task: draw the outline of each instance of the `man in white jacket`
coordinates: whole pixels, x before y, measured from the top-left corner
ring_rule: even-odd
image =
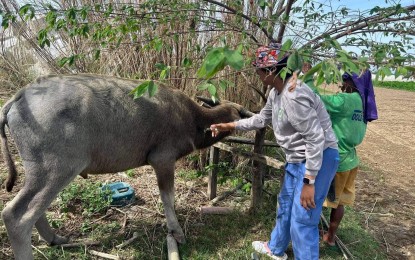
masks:
[[[278,199],[279,204],[276,223],[268,242],[255,241],[252,243],[255,250],[274,259],[287,259],[285,252],[291,240],[296,259],[319,259],[319,236],[318,225],[323,203],[338,165],[338,150],[336,137],[332,129],[330,118],[319,96],[314,93],[307,85],[298,80],[292,87],[289,83],[290,74],[284,80],[280,76],[280,72],[286,65],[288,57],[279,57],[279,51],[280,45],[276,43],[260,47],[256,53],[256,58],[253,64],[256,68],[257,73],[263,83],[272,86],[266,105],[259,113],[247,119],[243,119],[236,122],[216,124],[211,126],[212,134],[216,135],[221,131],[243,130],[248,131],[262,128],[271,123],[278,143],[285,153],[286,161],[284,181]]]

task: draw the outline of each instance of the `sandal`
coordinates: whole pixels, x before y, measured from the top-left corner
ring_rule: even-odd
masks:
[[[284,253],[285,254],[281,256],[273,255],[271,251],[268,246],[268,244],[267,242],[257,241],[253,241],[252,243],[252,247],[253,247],[255,251],[261,254],[264,254],[268,256],[273,259],[280,260],[287,260],[288,258],[288,256]]]

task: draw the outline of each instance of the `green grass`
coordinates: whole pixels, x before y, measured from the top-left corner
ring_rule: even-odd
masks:
[[[415,81],[399,82],[401,81],[373,81],[373,85],[376,87],[380,87],[394,89],[411,91],[415,91]]]
[[[339,228],[338,232],[338,236],[346,246],[356,259],[388,259],[384,251],[376,241],[362,226],[364,218],[364,215],[360,214],[349,207],[345,207],[345,214]],[[331,248],[326,246],[326,247],[321,248],[320,255],[321,253],[321,259],[333,259],[333,251],[336,251],[339,255],[341,253],[339,248]],[[330,209],[324,208],[323,213],[328,221],[329,219]]]

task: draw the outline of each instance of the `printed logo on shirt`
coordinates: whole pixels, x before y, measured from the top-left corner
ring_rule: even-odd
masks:
[[[281,120],[283,116],[284,111],[281,107],[278,112],[278,119]]]
[[[363,112],[360,110],[354,110],[354,112],[351,119],[354,121],[363,121]]]

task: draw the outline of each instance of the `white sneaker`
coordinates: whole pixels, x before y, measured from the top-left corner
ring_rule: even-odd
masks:
[[[273,259],[280,260],[287,260],[288,258],[288,256],[284,253],[285,254],[281,256],[273,255],[268,246],[267,242],[257,241],[253,241],[252,243],[252,247],[253,247],[255,251],[261,254],[264,254],[268,256]]]

